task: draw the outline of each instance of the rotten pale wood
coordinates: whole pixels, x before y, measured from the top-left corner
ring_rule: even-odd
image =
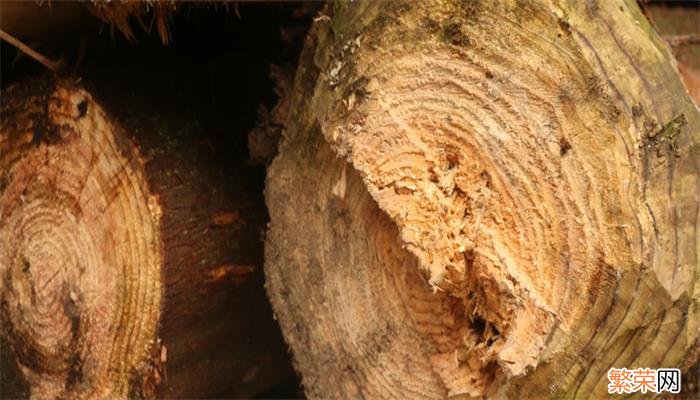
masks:
[[[669,49],[632,1],[505,1],[487,2],[430,1],[338,4],[328,10],[329,18],[317,18],[301,58],[282,145],[268,172],[266,198],[272,221],[266,243],[267,292],[311,397],[378,397],[429,398],[457,395],[514,398],[523,397],[596,398],[606,394],[609,367],[684,367],[697,351],[698,323],[697,257],[699,113],[682,84]]]

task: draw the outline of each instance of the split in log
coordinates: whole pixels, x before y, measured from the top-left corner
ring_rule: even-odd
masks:
[[[430,398],[458,395],[504,398],[600,398],[607,395],[607,371],[612,367],[687,367],[698,354],[698,146],[700,114],[686,93],[667,45],[652,29],[634,1],[435,1],[423,2],[363,2],[335,4],[313,26],[300,61],[279,154],[269,168],[265,195],[272,222],[267,236],[265,264],[268,294],[309,396],[326,398],[371,397]]]
[[[195,117],[156,107],[155,102],[116,93],[118,86],[102,97],[67,80],[57,81],[48,78],[17,84],[3,93],[2,120],[0,135],[0,252],[2,347],[2,396],[43,398],[174,397],[249,397],[285,379],[291,373],[284,343],[275,325],[262,286],[260,230],[265,220],[264,209],[242,176],[226,174]]]

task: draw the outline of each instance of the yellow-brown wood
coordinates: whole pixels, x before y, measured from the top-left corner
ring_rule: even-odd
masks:
[[[283,143],[268,172],[266,197],[272,221],[266,244],[267,289],[309,396],[430,398],[456,395],[497,397],[599,398],[607,393],[607,371],[612,367],[683,367],[697,348],[698,148],[700,113],[687,94],[667,45],[658,37],[633,1],[491,1],[348,3],[333,6],[314,24],[299,66]]]
[[[2,93],[2,123],[0,127],[0,341],[2,345],[0,398],[80,399],[137,398],[253,397],[292,374],[284,343],[272,317],[262,285],[262,245],[258,237],[265,220],[262,201],[245,182],[243,169],[235,169],[236,161],[217,158],[196,114],[180,111],[127,87],[111,79],[93,83],[89,89],[73,81],[43,77],[13,85]]]

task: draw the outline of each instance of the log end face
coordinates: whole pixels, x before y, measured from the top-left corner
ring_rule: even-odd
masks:
[[[151,196],[143,178],[142,163],[133,147],[87,92],[60,82],[38,94],[12,90],[4,93],[2,129],[0,133],[0,165],[2,186],[0,190],[0,269],[2,292],[1,312],[3,340],[12,348],[15,360],[2,360],[16,364],[29,385],[32,397],[46,398],[125,395],[130,389],[133,375],[144,370],[151,343],[154,339],[160,304],[160,273],[161,253],[158,235],[159,218],[157,200]]]
[[[606,368],[612,362],[654,361],[631,349],[651,346],[668,349],[666,362],[676,362],[693,340],[696,317],[690,316],[687,327],[671,317],[688,308],[687,293],[694,275],[692,263],[682,263],[673,278],[674,259],[696,260],[691,249],[674,256],[672,240],[687,243],[692,234],[677,235],[683,214],[692,222],[694,213],[677,213],[674,226],[661,203],[677,198],[679,204],[692,204],[678,183],[659,184],[673,169],[686,182],[695,182],[687,148],[675,158],[660,150],[653,184],[648,178],[641,115],[622,94],[649,81],[623,50],[608,57],[631,68],[624,78],[611,73],[613,66],[602,64],[596,49],[620,49],[609,32],[597,32],[598,24],[582,25],[559,10],[535,4],[521,7],[505,1],[476,7],[438,1],[428,6],[384,7],[367,29],[317,26],[314,63],[321,71],[316,78],[298,74],[296,85],[307,91],[302,114],[292,117],[287,140],[269,173],[267,190],[272,226],[267,247],[276,251],[266,261],[273,301],[287,338],[307,322],[306,312],[330,317],[290,343],[304,372],[314,376],[307,384],[312,393],[326,397],[335,390],[308,369],[319,368],[305,347],[322,344],[344,355],[324,357],[325,365],[339,363],[351,371],[341,371],[352,390],[412,392],[412,388],[380,370],[381,361],[413,350],[416,356],[403,358],[427,377],[422,395],[449,394],[490,395],[505,387],[513,396],[539,393],[550,388],[557,373],[556,393],[603,393]],[[366,350],[346,330],[366,332],[365,325],[385,327],[399,343],[368,359]],[[313,288],[284,272],[298,268],[316,278]],[[324,241],[322,245],[283,233],[290,230],[308,232]],[[687,333],[691,337],[672,349],[668,338]],[[631,55],[650,44],[630,40]],[[615,7],[614,18],[633,24],[632,19]],[[640,332],[632,346],[623,347],[631,332]],[[348,163],[324,156],[330,150]],[[654,330],[657,324],[670,324],[674,329]],[[322,249],[343,249],[330,257]],[[286,257],[285,251],[312,256]],[[300,300],[298,294],[322,293]],[[298,188],[313,187],[313,194]]]

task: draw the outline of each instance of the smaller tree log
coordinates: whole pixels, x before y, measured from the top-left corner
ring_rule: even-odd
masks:
[[[39,80],[17,85],[3,93],[2,120],[0,135],[0,271],[2,338],[2,397],[90,398],[158,396],[171,397],[249,397],[285,378],[291,372],[284,344],[273,321],[262,287],[260,229],[264,221],[264,210],[241,175],[229,174],[205,139],[196,118],[159,107],[157,101],[127,95],[112,87],[101,96],[109,105],[109,113],[93,93],[68,81]]]

